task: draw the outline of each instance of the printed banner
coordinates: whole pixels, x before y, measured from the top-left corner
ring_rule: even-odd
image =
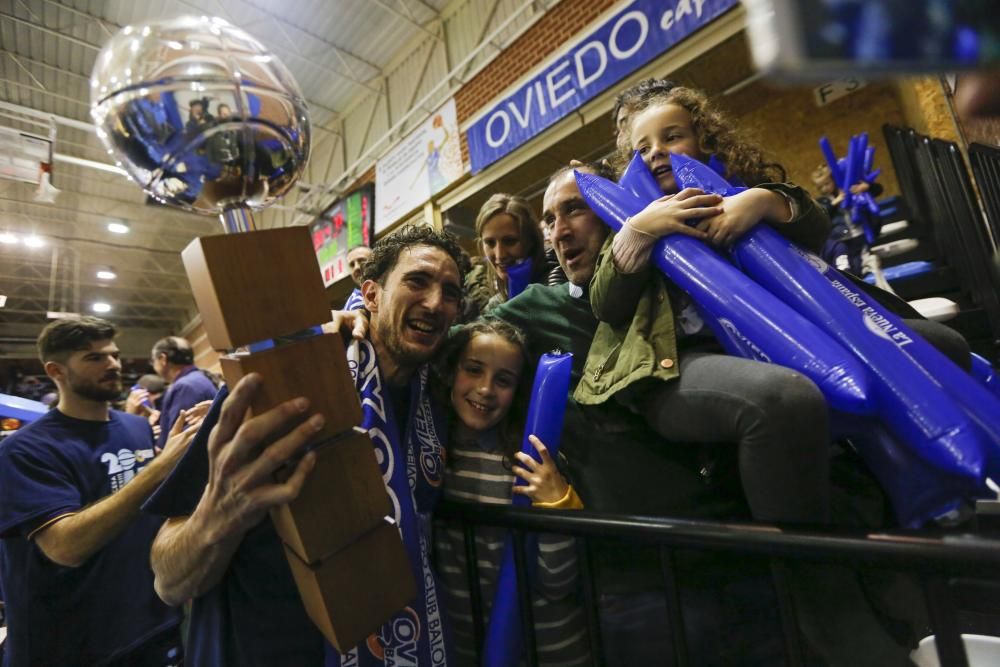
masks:
[[[509,153],[634,71],[652,60],[722,14],[739,4],[739,0],[635,0],[512,94],[498,103],[467,130],[472,174],[476,173]]]
[[[379,204],[375,218],[375,233],[378,234],[430,199],[434,195],[459,178],[464,171],[461,154],[460,137],[456,116],[454,99],[451,99],[424,123],[413,131],[389,153],[376,163],[376,191]]]

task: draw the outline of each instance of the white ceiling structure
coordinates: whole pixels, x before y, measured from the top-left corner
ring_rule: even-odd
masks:
[[[46,322],[47,311],[92,312],[92,304],[99,301],[112,305],[106,316],[124,328],[178,332],[196,313],[178,253],[197,235],[222,232],[218,220],[146,203],[146,195],[114,168],[91,128],[89,112],[89,77],[97,54],[107,40],[123,26],[182,14],[217,15],[249,32],[273,50],[294,74],[309,104],[313,128],[313,156],[303,189],[257,218],[261,228],[304,223],[385,150],[410,127],[449,96],[557,1],[491,0],[286,0],[280,4],[257,0],[146,0],[0,0],[0,127],[55,138],[52,183],[61,191],[53,203],[37,202],[35,185],[0,178],[0,295],[8,297],[0,312],[0,358],[32,339]],[[114,234],[106,226],[114,220],[128,224],[128,234]],[[42,239],[42,247],[29,247],[22,241],[33,234]],[[97,278],[97,270],[110,268],[117,276],[112,280]]]

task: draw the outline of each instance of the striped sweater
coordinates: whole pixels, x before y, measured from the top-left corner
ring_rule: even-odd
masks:
[[[533,610],[539,662],[546,667],[589,665],[589,652],[582,606],[577,598],[579,587],[575,539],[566,536],[541,534],[539,538],[537,577],[533,594]],[[493,447],[484,448],[476,443],[453,443],[448,452],[448,466],[445,473],[443,494],[445,499],[455,502],[478,502],[492,504],[511,504],[511,488],[515,478],[503,454]],[[435,541],[439,574],[446,593],[448,611],[454,633],[455,655],[459,665],[475,666],[472,613],[468,585],[463,533],[459,529],[443,528],[438,531]],[[476,531],[476,549],[484,622],[488,621],[504,544],[505,531],[499,528],[479,527]],[[483,444],[496,444],[494,438],[484,438]]]

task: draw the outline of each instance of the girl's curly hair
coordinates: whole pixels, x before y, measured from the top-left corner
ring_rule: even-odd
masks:
[[[750,187],[767,182],[782,182],[786,180],[786,172],[780,164],[767,159],[763,150],[758,144],[743,138],[744,134],[724,112],[717,108],[703,92],[678,85],[666,92],[654,90],[635,101],[626,111],[626,116],[617,137],[616,167],[621,171],[632,157],[633,151],[630,140],[633,121],[643,111],[657,104],[675,104],[687,110],[692,116],[693,130],[698,139],[700,150],[706,155],[714,155],[727,167],[726,177],[737,177]]]

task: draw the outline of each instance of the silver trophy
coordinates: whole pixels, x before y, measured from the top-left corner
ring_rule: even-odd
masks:
[[[307,162],[310,144],[310,128],[305,100],[288,69],[254,38],[220,18],[186,16],[125,27],[108,42],[98,56],[91,78],[91,111],[98,134],[110,154],[145,191],[159,201],[199,213],[221,215],[226,232],[251,231],[254,227],[251,211],[270,205],[292,187]]]

